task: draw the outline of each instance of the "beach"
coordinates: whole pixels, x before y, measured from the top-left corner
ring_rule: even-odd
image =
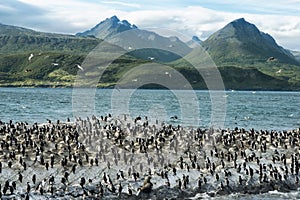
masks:
[[[1,123],[1,149],[0,153],[1,169],[1,194],[3,199],[76,199],[80,198],[89,199],[193,199],[209,197],[220,197],[233,194],[258,194],[272,191],[285,192],[296,191],[299,186],[299,129],[285,131],[244,129],[240,128],[230,129],[222,129],[173,126],[163,122],[149,123],[147,117],[112,116],[108,115],[82,119],[77,117],[75,121],[49,121],[43,124],[33,124],[6,122]]]

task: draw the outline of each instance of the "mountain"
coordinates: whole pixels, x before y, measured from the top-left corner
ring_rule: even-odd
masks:
[[[20,52],[22,53],[32,51],[37,51],[41,52],[46,51],[62,51],[76,53],[74,52],[82,53],[86,53],[93,49],[100,41],[99,39],[89,38],[77,37],[73,35],[69,35],[49,33],[40,32],[20,27],[0,24],[0,53],[16,53]]]
[[[202,44],[204,48],[208,51],[214,60],[218,63],[243,63],[247,64],[252,63],[270,61],[277,61],[281,63],[293,64],[294,65],[299,65],[299,63],[291,53],[287,50],[277,44],[273,37],[268,34],[261,32],[255,25],[248,22],[243,18],[232,21],[223,28],[213,34],[206,40]]]
[[[76,64],[81,63],[85,57],[102,40],[95,38],[87,38],[71,35],[48,33],[40,32],[20,27],[0,24],[0,85],[21,86],[32,86],[36,85],[43,86],[57,85],[66,86],[71,86],[73,80],[74,80],[78,70]]]
[[[255,25],[248,22],[243,18],[232,21],[223,28],[213,34],[206,40],[202,44],[204,48],[208,51],[212,58],[218,66],[229,66],[242,69],[255,68],[260,72],[277,80],[278,80],[278,86],[285,88],[295,89],[300,87],[300,63],[290,51],[278,45],[273,37],[259,30]],[[260,81],[257,78],[257,82],[268,84],[269,81],[264,80]],[[254,86],[257,83],[253,82],[249,84]],[[237,87],[241,86],[237,83]],[[287,82],[284,85],[283,82]]]
[[[100,44],[105,44],[105,51],[116,47],[131,50],[111,63],[98,82],[98,87],[112,87],[128,72],[138,66],[155,62],[162,63],[172,67],[185,77],[195,89],[206,89],[205,83],[197,71],[176,53],[184,54],[192,55],[189,44],[183,42],[175,36],[165,37],[151,31],[143,30],[125,20],[121,21],[115,16],[101,22],[90,30],[73,35],[46,33],[9,25],[0,24],[0,86],[28,86],[51,87],[71,87],[79,70],[77,64],[82,64],[86,58],[87,54]],[[206,41],[200,41],[198,37],[194,36],[191,41],[199,43],[205,48],[217,65],[224,82],[226,89],[269,90],[300,90],[300,66],[295,56],[299,58],[299,52],[292,52],[294,56],[287,50],[279,46],[271,36],[258,30],[255,25],[249,23],[241,18],[230,23],[220,30],[213,34]],[[82,73],[86,74],[87,79],[95,77],[97,73],[86,68]],[[196,57],[206,60],[207,56],[202,57],[198,53]],[[152,85],[148,88],[159,88],[162,86]],[[168,78],[175,78],[168,72],[161,75],[169,74]],[[129,83],[124,85],[132,85],[132,78]],[[202,69],[209,74],[209,69]],[[151,70],[154,74],[156,69]]]
[[[97,38],[104,39],[108,38],[116,34],[126,31],[134,29],[137,29],[137,26],[133,25],[132,25],[126,20],[124,20],[120,21],[117,16],[113,16],[110,18],[108,18],[98,24],[94,27],[89,30],[85,31],[81,33],[77,33],[76,36],[93,36]]]
[[[196,36],[193,36],[192,39],[192,41],[196,42],[200,44],[203,42]]]
[[[125,49],[131,49],[129,54],[138,58],[147,60],[151,59],[155,59],[155,61],[164,62],[169,62],[181,58],[173,52],[179,52],[184,55],[191,51],[191,50],[187,44],[183,42],[175,36],[167,37],[162,36],[154,32],[140,29],[135,25],[131,24],[125,20],[120,21],[115,15],[110,18],[108,18],[98,24],[94,27],[89,30],[85,31],[81,33],[77,33],[76,36],[93,37],[99,38],[111,43],[122,47]]]
[[[186,44],[192,48],[196,45],[201,45],[202,41],[203,40],[200,40],[197,36],[193,36],[191,40],[186,43]]]

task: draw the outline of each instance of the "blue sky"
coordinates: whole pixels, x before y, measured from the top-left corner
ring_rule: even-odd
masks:
[[[0,23],[20,26],[42,31],[73,34],[89,29],[106,18],[116,15],[121,19],[125,19],[141,28],[166,28],[180,32],[188,36],[196,35],[202,39],[206,38],[211,34],[224,26],[232,20],[243,17],[248,21],[255,24],[262,31],[268,33],[273,36],[280,45],[290,49],[295,49],[300,50],[300,0],[275,0],[271,1],[261,0],[245,0],[241,1],[225,0],[162,0],[158,1],[152,0],[134,0],[130,1],[120,0],[51,0],[1,0],[0,7]]]

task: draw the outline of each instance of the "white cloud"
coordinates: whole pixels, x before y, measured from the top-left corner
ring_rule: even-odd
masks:
[[[300,26],[300,16],[288,16],[276,15],[256,14],[234,13],[216,11],[197,6],[191,6],[186,8],[167,10],[156,10],[138,11],[129,13],[126,17],[132,22],[133,22],[142,28],[151,27],[165,27],[176,30],[189,35],[196,35],[203,39],[205,39],[214,32],[225,26],[229,22],[242,17],[247,21],[254,24],[262,31],[268,33],[273,36],[280,45],[292,49],[300,49],[300,42],[299,38]]]
[[[97,4],[85,2],[70,0],[63,0],[65,1],[57,0],[48,1],[38,0],[20,0],[20,1],[29,5],[33,5],[38,7],[46,11],[43,14],[43,18],[47,18],[42,21],[48,26],[38,26],[34,28],[43,31],[50,31],[66,33],[66,32],[71,33],[75,31],[81,30],[83,28],[94,26],[96,22],[98,22],[106,16],[108,16],[112,13],[117,11],[116,10]]]
[[[12,7],[7,5],[0,5],[0,11],[3,12],[14,12],[15,10],[16,9]]]
[[[135,8],[141,8],[141,5],[140,4],[130,3],[123,2],[119,1],[101,1],[101,3],[108,4],[120,5],[123,6]]]

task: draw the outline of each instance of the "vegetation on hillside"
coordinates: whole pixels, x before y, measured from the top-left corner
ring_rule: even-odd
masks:
[[[82,65],[90,52],[103,41],[91,36],[85,37],[47,33],[43,33],[17,27],[2,25],[0,23],[0,86],[53,87],[72,87],[78,73],[85,75],[85,79],[81,81],[82,86],[89,86],[89,79],[99,78],[98,66],[94,66],[93,70],[86,69],[82,71],[78,65]],[[274,41],[271,40],[269,36],[262,34],[262,40],[267,39],[263,46],[257,41],[249,39],[251,31],[260,34],[250,25],[246,24],[251,30],[247,37],[240,37],[235,29],[240,28],[243,24],[236,27],[236,25],[229,26],[213,35],[202,43],[203,47],[209,54],[211,58],[211,62],[217,66],[225,85],[226,89],[251,90],[300,90],[300,64],[282,48],[274,45]],[[113,61],[106,69],[97,83],[97,87],[114,87],[121,79],[123,85],[132,85],[133,78],[129,79],[122,79],[126,76],[131,77],[128,72],[138,66],[152,62],[156,62],[162,65],[170,66],[185,77],[194,89],[208,89],[201,74],[186,61],[173,53],[161,50],[149,48],[131,52]],[[150,84],[142,87],[147,88],[164,88],[156,84]],[[170,74],[166,72],[167,76],[161,77],[172,78]],[[212,68],[204,68],[208,73]],[[153,66],[153,73],[157,70]],[[100,63],[103,61],[99,60],[96,62]]]

